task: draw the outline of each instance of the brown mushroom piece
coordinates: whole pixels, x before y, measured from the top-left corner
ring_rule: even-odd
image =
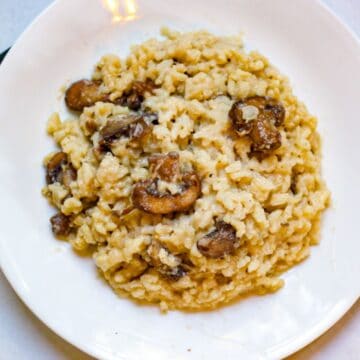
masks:
[[[155,154],[149,158],[150,170],[152,173],[152,179],[141,181],[135,184],[132,195],[133,205],[137,208],[149,213],[156,214],[167,214],[175,212],[184,211],[189,209],[200,195],[201,191],[201,183],[199,178],[195,172],[186,172],[182,174],[180,173],[179,157],[177,153],[172,152],[166,155]],[[161,193],[158,189],[158,183],[159,179],[169,181],[176,182],[179,188],[179,192],[174,194],[166,193]]]
[[[135,111],[140,109],[143,99],[142,97],[135,93],[133,93],[129,95],[126,100],[126,106],[130,109]]]
[[[48,185],[52,184],[57,182],[62,184],[67,187],[69,187],[72,181],[76,180],[77,175],[76,171],[68,160],[66,153],[62,152],[56,152],[47,164],[46,169],[46,181]]]
[[[153,94],[153,90],[157,87],[150,79],[145,81],[135,81],[132,85],[131,89],[113,102],[122,106],[126,106],[130,109],[136,111],[140,109],[141,105],[144,100],[146,93]]]
[[[161,179],[169,182],[176,181],[180,176],[179,154],[175,152],[171,152],[165,155],[163,154],[155,154],[149,157],[148,160],[150,168],[150,172],[152,173],[154,177],[158,177]]]
[[[282,126],[285,116],[285,109],[282,104],[281,104],[274,99],[269,97],[254,96],[235,102],[229,112],[229,117],[236,132],[241,136],[247,135],[251,138],[252,142],[251,148],[252,152],[266,154],[273,150],[278,149],[281,145],[281,135],[277,127]]]
[[[102,82],[99,80],[91,80],[83,79],[73,83],[66,91],[65,98],[66,105],[72,110],[81,111],[86,107],[93,106],[95,103],[100,101],[105,102],[109,102],[123,106],[127,106],[132,110],[139,110],[147,92],[148,93],[152,94],[154,89],[156,88],[155,84],[150,80],[144,81],[135,81],[132,85],[131,89],[120,97],[111,101],[109,95],[101,91],[101,86]]]
[[[162,275],[171,280],[176,281],[182,277],[186,275],[186,271],[182,265],[182,260],[178,257],[170,253],[170,252],[166,247],[162,245],[157,241],[153,240],[147,249],[146,255],[148,256],[148,260],[151,266],[152,266]],[[170,259],[176,265],[172,267],[164,263],[160,254],[161,250],[164,256]]]
[[[92,106],[97,102],[102,101],[106,102],[109,100],[107,94],[103,93],[100,89],[101,81],[93,81],[84,79],[76,82],[71,85],[67,90],[65,94],[65,101],[67,106],[72,110],[78,111],[82,111],[86,107]]]
[[[269,151],[277,149],[281,146],[281,134],[276,128],[271,121],[266,120],[261,114],[256,122],[255,121],[252,129],[250,135],[253,142],[252,143],[251,148],[252,152],[266,153]]]
[[[52,226],[52,232],[57,236],[68,236],[71,230],[69,217],[60,212],[50,218],[51,228]]]
[[[226,255],[231,255],[236,249],[240,245],[236,236],[236,232],[235,228],[231,225],[223,221],[217,221],[215,225],[216,229],[212,231],[208,234],[202,238],[197,241],[197,247],[201,254],[207,257],[212,258],[222,258]]]
[[[135,207],[151,214],[167,214],[182,211],[187,211],[193,204],[200,195],[201,189],[200,181],[195,172],[184,174],[182,180],[181,191],[174,195],[166,193],[165,194],[158,192],[157,185],[158,179],[147,180],[136,183],[132,195],[132,200]]]
[[[104,151],[108,150],[113,142],[123,136],[127,137],[134,141],[141,142],[150,132],[151,121],[158,117],[151,113],[143,113],[141,114],[117,115],[110,117],[104,127],[100,131],[99,145],[100,149]]]

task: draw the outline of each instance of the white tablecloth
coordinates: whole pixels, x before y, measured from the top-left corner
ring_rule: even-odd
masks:
[[[11,288],[0,270],[0,360],[70,360],[87,360],[91,359],[53,333],[34,316],[22,303]],[[313,343],[290,358],[292,360],[316,359],[321,360],[360,360],[360,300],[347,315],[325,334]],[[0,53],[12,44],[24,29],[41,10],[49,4],[51,0],[0,0]],[[323,0],[334,12],[344,20],[355,33],[360,37],[360,0]],[[294,2],[303,0],[290,0]]]

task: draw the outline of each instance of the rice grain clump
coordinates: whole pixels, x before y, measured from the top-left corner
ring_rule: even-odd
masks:
[[[165,311],[169,309],[209,309],[228,302],[245,293],[265,293],[275,291],[284,284],[279,275],[308,256],[311,245],[317,244],[320,216],[329,203],[329,194],[320,175],[320,140],[316,128],[317,120],[293,94],[287,78],[283,76],[258,52],[245,53],[241,37],[218,37],[206,32],[178,33],[163,29],[164,41],[152,39],[133,47],[125,61],[113,55],[104,56],[96,66],[92,79],[77,81],[66,92],[66,102],[69,108],[78,111],[78,117],[62,122],[58,114],[51,115],[47,130],[62,150],[45,158],[47,184],[42,192],[59,211],[50,219],[54,234],[68,240],[76,250],[91,249],[97,266],[116,292],[142,302],[156,303]]]

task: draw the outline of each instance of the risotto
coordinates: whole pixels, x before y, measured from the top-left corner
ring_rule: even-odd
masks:
[[[100,272],[117,293],[141,302],[158,304],[163,311],[171,309],[195,310],[210,309],[229,302],[246,293],[261,294],[275,291],[282,287],[281,273],[308,257],[311,245],[318,243],[320,217],[329,202],[329,194],[320,175],[320,140],[316,128],[317,120],[293,94],[287,78],[283,76],[258,52],[245,52],[241,37],[218,37],[206,32],[180,33],[162,29],[163,40],[151,39],[132,48],[126,60],[113,55],[104,56],[96,66],[91,80],[79,80],[66,90],[65,103],[74,112],[71,120],[62,121],[58,114],[52,114],[46,129],[61,149],[44,159],[47,183],[42,192],[59,211],[50,219],[53,232],[56,236],[68,240],[76,251],[90,250]]]

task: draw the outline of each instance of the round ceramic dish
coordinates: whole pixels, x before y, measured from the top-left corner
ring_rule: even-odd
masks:
[[[158,359],[280,358],[292,353],[317,337],[338,320],[359,296],[359,264],[358,213],[360,173],[358,156],[360,152],[358,110],[360,87],[360,44],[347,29],[317,1],[215,0],[182,1],[140,0],[126,0],[124,8],[117,9],[118,1],[82,0],[72,1],[58,0],[41,15],[18,40],[0,67],[0,116],[1,122],[0,145],[0,189],[1,195],[0,260],[3,271],[18,294],[34,313],[55,332],[79,348],[100,359]],[[282,275],[287,285],[277,293],[262,297],[251,297],[213,312],[193,313],[172,312],[162,316],[156,307],[136,305],[129,300],[120,298],[98,277],[91,259],[80,258],[64,243],[54,240],[47,220],[53,211],[39,192],[45,179],[41,159],[54,146],[45,133],[46,120],[52,111],[65,112],[58,89],[67,82],[90,75],[93,66],[102,54],[111,52],[125,56],[130,45],[159,34],[159,28],[164,25],[186,31],[203,28],[218,34],[244,33],[247,47],[257,49],[269,58],[282,72],[290,77],[295,93],[319,119],[319,130],[323,139],[323,172],[333,199],[332,207],[327,211],[323,222],[321,244],[313,249],[310,259]]]

